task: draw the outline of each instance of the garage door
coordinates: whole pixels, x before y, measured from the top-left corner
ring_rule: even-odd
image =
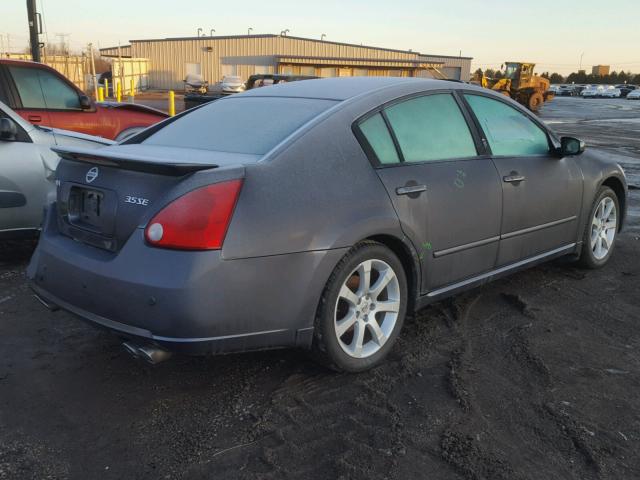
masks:
[[[461,78],[461,67],[443,67],[439,70],[448,78],[451,79],[460,80]]]

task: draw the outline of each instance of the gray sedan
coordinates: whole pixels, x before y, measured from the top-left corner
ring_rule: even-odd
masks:
[[[44,230],[28,271],[34,289],[46,305],[63,308],[126,339],[127,350],[154,363],[168,357],[171,352],[214,353],[283,347],[310,348],[317,359],[338,370],[361,371],[379,363],[393,347],[407,313],[484,282],[557,257],[570,256],[590,268],[602,267],[609,260],[625,216],[628,192],[622,168],[574,138],[559,138],[534,116],[506,97],[462,83],[433,80],[388,78],[341,78],[303,81],[255,90],[216,101],[158,124],[119,145],[94,151],[78,148],[56,148],[62,159],[57,174],[57,200],[48,208]]]
[[[12,238],[36,234],[42,222],[43,207],[55,198],[54,178],[59,156],[50,150],[52,146],[81,146],[87,148],[95,148],[115,143],[109,140],[68,131],[35,126],[27,122],[0,101],[0,239]]]

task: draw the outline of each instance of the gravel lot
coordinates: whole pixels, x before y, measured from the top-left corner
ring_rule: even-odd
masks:
[[[631,224],[620,238],[612,262],[600,271],[584,271],[560,262],[546,264],[425,309],[407,324],[387,364],[361,375],[334,374],[316,366],[302,352],[283,351],[205,358],[178,357],[152,368],[125,355],[115,337],[93,329],[64,312],[48,313],[30,294],[23,273],[34,245],[21,243],[0,244],[0,479],[242,478],[367,479],[640,479],[640,268],[640,190],[632,190]],[[632,184],[640,188],[640,102],[559,98],[545,106],[541,116],[560,132],[574,134],[621,157]]]

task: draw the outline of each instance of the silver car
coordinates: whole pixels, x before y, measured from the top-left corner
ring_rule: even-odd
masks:
[[[311,348],[316,358],[337,370],[362,371],[381,361],[393,347],[407,313],[487,281],[559,256],[572,256],[591,269],[605,265],[614,251],[616,237],[626,215],[627,189],[624,173],[616,163],[572,137],[558,137],[534,116],[506,96],[462,83],[436,80],[362,77],[293,82],[226,97],[158,124],[119,145],[91,151],[83,148],[56,148],[63,158],[57,171],[57,200],[48,208],[44,229],[27,273],[43,303],[69,311],[124,338],[129,352],[155,362],[168,357],[170,352],[214,353],[285,347]]]
[[[27,122],[0,101],[0,239],[32,234],[38,231],[42,221],[43,207],[55,198],[54,174],[60,157],[50,149],[55,146],[76,146],[90,149],[115,143],[111,141],[73,132],[35,126]]]

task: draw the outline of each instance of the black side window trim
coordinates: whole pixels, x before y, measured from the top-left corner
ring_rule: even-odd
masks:
[[[10,73],[8,68],[4,65],[0,65],[0,81],[5,87],[5,93],[6,93],[8,102],[5,102],[10,108],[15,109],[19,109],[22,107],[22,103],[17,91],[13,78]]]
[[[438,89],[433,90],[418,92],[393,99],[382,104],[362,115],[353,122],[351,127],[353,132],[370,162],[374,168],[390,168],[405,165],[413,165],[430,164],[482,158],[490,154],[490,152],[486,147],[476,123],[475,117],[471,116],[468,110],[468,106],[458,94],[459,91],[467,91],[456,89]],[[395,133],[385,113],[385,109],[397,104],[416,98],[438,94],[450,94],[456,103],[466,123],[468,128],[477,152],[475,156],[458,158],[453,158],[437,160],[431,160],[419,162],[405,162],[404,156],[400,147]],[[400,162],[392,164],[384,164],[380,162],[375,152],[362,132],[359,125],[379,113],[381,115],[392,139]]]

